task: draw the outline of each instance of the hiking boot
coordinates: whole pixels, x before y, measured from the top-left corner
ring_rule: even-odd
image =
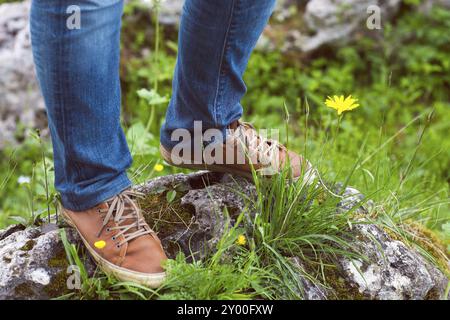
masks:
[[[200,161],[194,161],[194,156],[191,156],[192,151],[185,154],[177,150],[173,152],[160,145],[160,151],[163,158],[168,164],[179,167],[197,170],[205,170],[235,174],[249,178],[253,178],[252,168],[258,173],[265,176],[270,176],[280,173],[284,168],[288,167],[292,178],[296,180],[302,177],[307,184],[311,184],[315,178],[315,171],[309,162],[301,156],[294,152],[289,150],[277,141],[265,138],[258,135],[255,129],[251,124],[239,121],[235,121],[228,127],[230,133],[227,136],[225,142],[212,143],[203,149]]]
[[[129,189],[102,203],[85,211],[75,212],[63,208],[62,213],[67,223],[76,229],[80,235],[87,249],[99,266],[105,273],[114,275],[118,279],[122,281],[129,281],[153,288],[158,287],[166,277],[161,263],[167,259],[166,255],[156,234],[148,225],[143,218],[140,208],[134,199],[143,195]]]

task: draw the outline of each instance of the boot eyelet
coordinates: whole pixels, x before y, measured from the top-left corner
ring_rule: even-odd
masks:
[[[106,228],[106,231],[109,232],[112,230],[110,228]]]
[[[116,239],[116,237],[114,236],[111,238],[114,242]]]
[[[116,248],[120,249],[121,246],[120,245],[116,245]]]

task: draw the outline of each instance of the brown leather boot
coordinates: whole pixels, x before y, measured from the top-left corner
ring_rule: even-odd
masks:
[[[255,129],[251,124],[239,121],[235,121],[228,128],[233,130],[224,143],[219,144],[220,154],[203,150],[200,163],[193,161],[193,156],[178,155],[170,151],[160,144],[160,152],[163,158],[168,164],[184,168],[199,170],[207,170],[219,172],[230,173],[250,178],[252,178],[252,168],[258,173],[265,176],[271,176],[280,172],[287,166],[290,166],[292,178],[297,179],[302,178],[305,183],[309,184],[313,182],[316,177],[314,168],[308,161],[298,154],[289,150],[277,141],[264,138],[258,135]]]
[[[130,281],[154,288],[159,286],[165,278],[165,273],[161,265],[167,258],[159,240],[157,236],[144,220],[140,209],[134,199],[141,195],[129,189],[87,211],[77,212],[63,209],[62,213],[67,222],[78,231],[87,249],[104,272],[113,275],[121,281]]]

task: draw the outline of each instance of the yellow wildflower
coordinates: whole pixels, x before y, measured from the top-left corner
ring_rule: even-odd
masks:
[[[102,240],[98,241],[97,240],[94,244],[95,247],[99,249],[103,249],[106,245],[106,242]]]
[[[162,164],[155,164],[154,169],[155,171],[159,172],[163,171],[164,167]]]
[[[237,244],[243,246],[246,244],[246,239],[245,235],[241,234],[242,235],[239,235],[236,241]]]
[[[339,96],[336,96],[336,95],[331,98],[332,97],[328,97],[325,103],[327,106],[336,110],[337,110],[338,115],[340,115],[345,111],[349,111],[359,107],[358,101],[359,100],[354,98],[350,95],[346,98],[345,99],[343,95]]]

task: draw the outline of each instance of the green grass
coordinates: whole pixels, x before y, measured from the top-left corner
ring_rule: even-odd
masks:
[[[303,286],[298,280],[298,274],[302,273],[311,281],[325,288],[327,279],[323,276],[323,270],[332,259],[340,256],[359,257],[358,253],[352,251],[349,244],[351,236],[346,230],[350,224],[357,222],[350,212],[336,216],[337,198],[323,197],[324,190],[303,186],[302,182],[292,182],[286,186],[287,172],[270,180],[256,180],[258,198],[248,199],[248,207],[253,210],[241,212],[233,225],[228,223],[223,236],[215,248],[203,259],[187,263],[184,254],[179,254],[175,260],[169,260],[166,267],[169,277],[162,287],[155,290],[150,290],[128,283],[124,284],[100,274],[92,278],[87,277],[76,248],[63,237],[69,262],[79,266],[83,285],[81,290],[61,298],[92,299],[114,299],[127,298],[150,299],[248,299],[256,298],[273,299],[303,299]],[[290,257],[298,257],[309,267],[308,272],[296,268]],[[236,241],[241,237],[245,237],[245,243]],[[250,212],[257,212],[256,216]]]
[[[82,289],[60,298],[83,299],[260,299],[304,299],[304,285],[299,280],[299,274],[323,289],[336,288],[335,261],[341,257],[367,259],[353,248],[352,241],[355,240],[351,230],[355,225],[363,223],[374,223],[384,228],[389,225],[389,213],[373,211],[361,221],[362,215],[356,211],[357,206],[346,212],[336,213],[337,203],[342,200],[339,194],[329,191],[329,187],[319,186],[315,183],[310,186],[305,185],[302,180],[295,182],[288,179],[290,172],[286,170],[270,179],[260,179],[255,175],[256,197],[247,198],[247,209],[240,213],[233,224],[228,221],[223,234],[215,249],[210,251],[205,258],[188,263],[185,256],[181,253],[173,260],[169,260],[165,266],[169,277],[162,286],[154,291],[135,284],[121,282],[100,273],[91,278],[86,275],[75,247],[67,242],[63,236],[70,263],[78,265],[82,271]],[[395,224],[396,228],[389,231],[391,235],[408,241],[405,225]],[[424,255],[446,271],[446,266],[438,263],[436,253],[443,255],[442,251],[425,251]],[[344,296],[335,296],[335,298],[360,298],[357,294],[350,291]],[[297,256],[304,266],[300,270],[292,261]],[[420,244],[410,237],[410,245]],[[237,241],[244,236],[245,242]]]

